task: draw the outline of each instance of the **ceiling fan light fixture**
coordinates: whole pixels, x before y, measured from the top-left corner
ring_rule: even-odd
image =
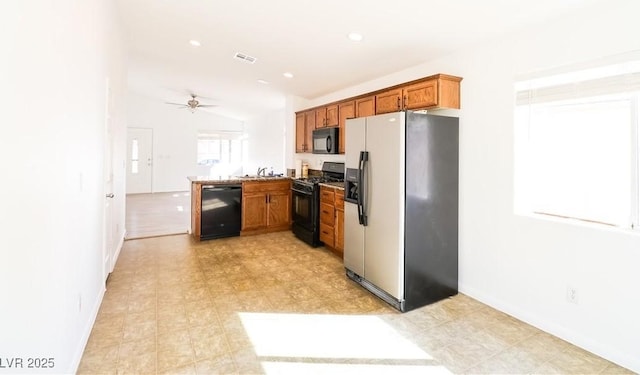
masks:
[[[201,45],[201,43],[197,40],[190,40],[189,43],[191,45],[194,47],[200,47]]]
[[[294,76],[293,74],[289,72],[285,72],[284,74],[283,72],[283,76],[287,78],[293,78]]]
[[[185,103],[164,102],[167,104],[180,106],[179,107],[182,109],[187,109],[194,113],[197,109],[202,108],[210,108],[215,107],[218,105],[208,104],[202,104],[196,99],[197,95],[192,93],[188,95],[192,98]]]

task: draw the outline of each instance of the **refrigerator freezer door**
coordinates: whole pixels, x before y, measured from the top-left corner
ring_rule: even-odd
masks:
[[[363,277],[364,275],[364,239],[365,227],[359,224],[358,208],[357,204],[345,201],[344,236],[344,267]],[[365,150],[366,121],[365,118],[356,118],[354,119],[347,119],[345,127],[345,144],[347,145],[345,154],[345,168],[350,169],[358,169],[360,152]]]
[[[382,115],[367,117],[366,140],[366,148],[369,158],[365,173],[367,193],[365,205],[368,218],[368,225],[365,231],[365,256],[364,278],[376,286],[399,300],[404,299],[404,194],[405,172],[405,112],[399,112]],[[350,148],[351,143],[346,141]]]
[[[456,294],[458,286],[458,118],[413,113],[409,112],[407,116],[406,139],[406,163],[408,171],[406,178],[406,225],[405,236],[406,278],[405,291],[406,309],[410,310]]]

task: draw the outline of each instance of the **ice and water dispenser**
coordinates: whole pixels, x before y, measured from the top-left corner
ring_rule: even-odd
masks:
[[[345,174],[345,201],[358,204],[358,196],[359,192],[358,181],[358,169],[352,168],[347,168]]]

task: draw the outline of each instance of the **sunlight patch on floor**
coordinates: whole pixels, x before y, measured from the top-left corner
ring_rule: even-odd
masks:
[[[344,364],[322,363],[312,363],[270,362],[262,362],[262,366],[266,374],[296,375],[303,374],[308,375],[312,374],[353,375],[360,375],[364,374],[371,375],[384,374],[395,375],[399,374],[406,375],[448,375],[453,374],[443,366],[413,365],[393,365],[371,364]]]
[[[279,314],[273,313],[239,313],[241,320],[258,356],[265,357],[290,357],[313,358],[348,359],[432,360],[426,352],[402,336],[392,327],[376,316],[362,315]]]

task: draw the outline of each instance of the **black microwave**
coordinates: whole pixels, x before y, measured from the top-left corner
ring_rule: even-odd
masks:
[[[312,137],[312,153],[317,154],[339,154],[339,141],[338,134],[339,128],[335,127],[330,127],[326,128],[317,129],[313,130]]]

